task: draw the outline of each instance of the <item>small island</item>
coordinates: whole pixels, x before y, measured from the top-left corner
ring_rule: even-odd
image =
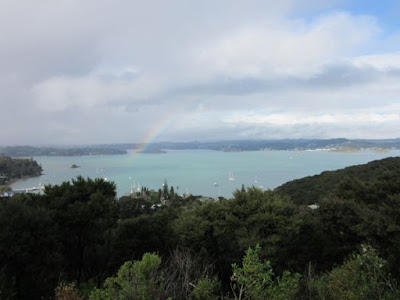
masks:
[[[154,149],[147,149],[139,151],[137,151],[137,153],[152,154],[164,154],[168,153],[164,150],[156,148],[152,148]]]
[[[75,169],[76,168],[80,168],[80,166],[75,164],[72,164],[70,168]]]

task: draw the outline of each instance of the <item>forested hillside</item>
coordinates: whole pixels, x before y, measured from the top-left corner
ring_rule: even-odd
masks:
[[[0,185],[5,184],[7,181],[20,178],[24,176],[37,176],[41,175],[42,169],[38,163],[32,159],[15,159],[10,157],[0,156]]]
[[[150,191],[144,188],[140,193],[116,199],[115,184],[99,179],[94,180],[81,178],[58,185],[46,187],[44,195],[18,195],[0,200],[0,292],[4,299],[166,299],[333,299],[400,299],[398,283],[400,276],[400,221],[399,158],[391,158],[304,179],[310,188],[317,187],[318,209],[310,209],[304,205],[307,201],[293,196],[302,195],[304,186],[298,185],[299,191],[291,194],[282,188],[277,191],[265,191],[252,187],[236,191],[231,199],[207,200],[193,196],[185,199],[179,196],[165,183],[162,190]]]
[[[379,203],[383,198],[400,193],[400,157],[393,157],[371,162],[367,164],[348,167],[337,171],[325,171],[319,175],[311,176],[288,182],[274,190],[282,195],[288,196],[297,204],[308,204],[317,203],[329,196],[335,196],[349,198],[356,198],[362,202]]]

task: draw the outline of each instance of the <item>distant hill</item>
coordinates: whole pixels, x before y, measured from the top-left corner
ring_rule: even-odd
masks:
[[[144,153],[162,153],[162,150],[195,150],[200,149],[211,150],[215,150],[227,152],[253,151],[274,150],[300,151],[307,150],[354,151],[352,150],[374,149],[378,151],[384,151],[392,149],[400,149],[400,139],[366,140],[354,140],[342,138],[334,139],[293,139],[271,140],[232,140],[201,142],[196,141],[190,142],[157,142],[146,145]],[[16,157],[51,156],[69,156],[92,155],[103,155],[126,154],[128,150],[139,150],[143,148],[143,144],[135,143],[122,143],[118,144],[101,144],[89,146],[47,147],[17,146],[0,147],[0,155]]]
[[[389,197],[396,194],[400,194],[400,157],[393,157],[374,161],[366,164],[348,167],[340,170],[322,172],[320,175],[310,176],[288,182],[275,189],[279,194],[288,196],[297,204],[308,204],[317,203],[326,197],[332,197],[349,198],[368,203],[373,203],[378,201],[382,201],[383,197]]]
[[[274,150],[315,150],[320,149],[324,150],[343,151],[369,149],[400,149],[400,139],[366,140],[354,140],[342,138],[335,139],[293,139],[271,140],[233,140],[202,142],[195,141],[191,142],[159,142],[148,145],[148,148],[157,149],[184,150],[197,149],[218,150],[227,152],[238,151],[251,151]],[[101,147],[107,146],[116,149],[131,150],[136,149],[141,146],[138,144],[113,144],[111,145],[97,145]]]
[[[94,155],[109,155],[126,154],[126,150],[120,149],[116,149],[104,146],[105,147],[95,147],[97,146],[89,147],[43,147],[21,146],[9,146],[7,147],[0,148],[0,155],[6,156],[17,157],[22,157],[45,156],[71,156]]]

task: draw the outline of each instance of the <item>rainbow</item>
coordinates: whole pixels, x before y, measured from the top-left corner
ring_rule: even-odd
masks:
[[[169,127],[174,121],[175,119],[175,114],[171,114],[168,118],[165,118],[158,122],[156,124],[152,129],[148,131],[147,135],[139,142],[137,147],[135,148],[133,152],[133,156],[136,157],[139,153],[144,151],[148,149],[148,148],[151,144],[153,142],[166,131]]]
[[[135,158],[140,152],[147,150],[149,146],[169,128],[174,122],[179,114],[185,111],[191,107],[195,102],[195,98],[192,99],[187,99],[187,104],[183,106],[181,102],[177,101],[174,106],[170,106],[168,113],[165,113],[166,117],[160,119],[160,121],[156,123],[152,129],[148,131],[147,135],[138,143],[138,147],[136,147],[132,153]]]

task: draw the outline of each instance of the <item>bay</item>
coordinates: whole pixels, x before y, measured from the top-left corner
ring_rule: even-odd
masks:
[[[72,157],[33,157],[44,169],[43,175],[15,182],[11,187],[17,189],[36,187],[40,185],[58,184],[80,176],[93,178],[100,177],[116,183],[118,198],[143,186],[156,190],[159,190],[166,179],[169,186],[174,186],[175,191],[179,194],[190,193],[196,195],[215,197],[219,196],[230,197],[235,189],[240,189],[242,185],[249,186],[258,186],[264,189],[273,189],[288,181],[306,176],[315,175],[328,170],[334,170],[353,165],[362,164],[374,160],[392,156],[400,156],[400,150],[391,150],[385,153],[381,153],[371,150],[352,152],[308,151],[271,151],[227,152],[207,150],[168,150],[166,154],[150,154],[129,152],[125,155],[99,155]],[[74,164],[80,168],[70,168]]]

